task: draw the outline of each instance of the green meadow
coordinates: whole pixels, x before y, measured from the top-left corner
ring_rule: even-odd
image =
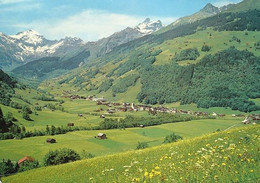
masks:
[[[85,160],[75,162],[56,166],[45,167],[28,171],[7,177],[3,177],[3,181],[7,183],[13,183],[17,182],[21,183],[26,182],[36,183],[53,182],[57,183],[62,182],[89,182],[93,183],[108,182],[178,182],[259,182],[259,148],[259,134],[260,130],[259,125],[254,126],[237,128],[230,130],[211,134],[184,140],[170,144],[149,148],[142,150],[138,150]],[[122,145],[118,141],[111,146]],[[99,145],[103,145],[104,141],[100,141]]]
[[[40,161],[41,163],[44,156],[49,150],[53,150],[61,148],[70,148],[76,150],[80,155],[84,150],[97,156],[101,156],[125,151],[134,150],[139,142],[147,142],[149,146],[154,146],[161,145],[165,137],[173,132],[181,136],[185,139],[211,133],[217,130],[217,129],[224,130],[230,127],[234,128],[242,125],[241,123],[242,119],[238,118],[224,117],[226,118],[197,120],[186,122],[173,123],[156,126],[141,128],[131,128],[123,130],[118,129],[108,130],[100,130],[82,131],[70,132],[66,134],[51,136],[45,136],[26,138],[20,140],[16,139],[0,141],[1,150],[0,154],[0,158],[10,159],[16,161],[25,156],[31,156]],[[107,134],[108,139],[102,140],[93,138],[100,132]],[[50,144],[46,143],[46,138],[55,138],[58,143]]]

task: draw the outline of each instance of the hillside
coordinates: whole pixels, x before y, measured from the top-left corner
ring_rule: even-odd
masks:
[[[259,39],[260,41],[258,18],[259,10],[253,10],[251,11],[236,13],[223,13],[189,24],[181,26],[161,34],[153,35],[149,35],[120,46],[108,54],[98,59],[94,60],[86,65],[61,77],[56,81],[54,89],[57,93],[61,93],[57,88],[64,87],[78,91],[74,93],[89,95],[101,95],[113,101],[137,101],[149,104],[160,104],[176,102],[180,102],[184,104],[196,103],[199,107],[228,107],[246,112],[254,111],[260,109],[250,99],[254,99],[259,98],[259,87],[258,83],[259,73]],[[43,82],[43,88],[49,88]],[[252,24],[246,24],[249,20]]]
[[[208,17],[213,16],[234,6],[233,4],[228,4],[230,5],[224,6],[219,8],[212,5],[213,4],[208,3],[204,8],[197,12],[191,15],[179,18],[179,19],[167,26],[163,28],[154,34],[158,34],[169,31],[169,30],[174,29],[182,25],[183,25],[195,22],[195,21],[203,19]]]
[[[3,178],[4,182],[58,182],[144,182],[159,182],[163,181],[168,182],[184,182],[188,181],[201,182],[256,182],[259,178],[259,168],[258,163],[259,159],[258,152],[259,140],[258,135],[260,129],[258,125],[249,127],[239,128],[192,139],[180,141],[176,143],[150,148],[143,150],[138,150],[114,155],[75,162],[62,165],[36,169],[15,175]]]
[[[14,93],[14,89],[16,85],[17,81],[9,76],[9,75],[4,72],[0,69],[0,103],[5,105],[9,105],[9,104],[11,100],[11,98]]]
[[[260,2],[257,0],[243,0],[243,1],[239,3],[227,10],[227,12],[240,12],[244,11],[244,12],[249,10],[253,10],[255,9],[260,10]]]
[[[41,81],[42,80],[58,76],[67,71],[78,67],[83,64],[86,59],[90,56],[90,52],[83,49],[84,50],[79,50],[75,53],[69,53],[71,54],[66,56],[60,57],[45,57],[38,60],[33,61],[17,68],[13,70],[13,72],[17,77],[28,78],[32,79],[33,78]]]

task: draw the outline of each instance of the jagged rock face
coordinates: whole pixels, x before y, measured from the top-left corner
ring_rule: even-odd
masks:
[[[148,18],[143,21],[143,22],[132,28],[129,27],[119,32],[117,32],[110,36],[106,38],[101,39],[94,43],[88,43],[87,46],[91,51],[92,58],[101,56],[109,52],[114,48],[122,44],[124,44],[131,41],[141,37],[152,33],[162,28],[162,24],[160,20],[156,21],[152,21]]]
[[[160,20],[156,21],[151,21],[150,18],[148,18],[144,20],[145,21],[139,24],[139,25],[134,28],[135,29],[143,34],[148,35],[146,34],[150,34],[162,28],[163,26],[162,27],[162,22]]]
[[[212,14],[216,14],[220,12],[219,8],[218,8],[214,6],[210,3],[208,3],[201,11]]]

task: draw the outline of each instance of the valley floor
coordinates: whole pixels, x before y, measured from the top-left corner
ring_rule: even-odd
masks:
[[[69,148],[73,149],[82,155],[83,151],[91,153],[97,156],[101,156],[125,151],[134,150],[139,142],[147,142],[149,146],[154,146],[161,145],[165,137],[173,132],[181,136],[185,139],[211,133],[217,130],[217,129],[224,130],[230,127],[237,127],[242,125],[241,122],[242,118],[234,118],[227,116],[223,118],[197,120],[186,122],[172,123],[149,127],[141,128],[131,128],[123,130],[118,129],[108,130],[101,130],[81,131],[71,132],[66,134],[51,136],[46,136],[26,138],[19,140],[20,139],[4,140],[0,141],[0,145],[1,149],[0,154],[0,158],[10,159],[16,161],[25,156],[31,156],[38,160],[41,163],[45,154],[49,152],[49,150],[53,150],[61,148]],[[100,132],[105,133],[108,139],[104,140],[101,140],[93,138]],[[46,138],[56,138],[57,143],[52,144],[46,143]]]

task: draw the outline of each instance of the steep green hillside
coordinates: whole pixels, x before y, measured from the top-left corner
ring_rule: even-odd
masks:
[[[12,176],[3,178],[3,182],[31,182],[29,183],[38,182],[97,182],[181,182],[255,182],[259,181],[259,158],[258,154],[259,140],[259,133],[260,129],[258,125],[244,128],[239,128],[196,138],[177,142],[172,144],[156,147],[109,156],[80,161],[63,165],[42,168],[29,171]]]
[[[59,87],[70,89],[77,93],[88,95],[94,94],[104,96],[110,100],[115,101],[127,101],[131,102],[137,99],[141,102],[149,104],[158,104],[177,102],[183,104],[196,103],[200,107],[229,107],[247,112],[254,111],[260,109],[249,98],[254,99],[260,97],[258,84],[259,72],[259,43],[260,39],[258,19],[259,11],[255,10],[241,13],[224,13],[198,21],[194,23],[180,26],[173,30],[157,35],[150,35],[128,43],[117,48],[105,56],[95,60],[80,68],[64,76],[60,77],[56,83],[52,92],[61,93]],[[42,85],[44,89],[49,85]]]
[[[5,105],[9,105],[9,104],[11,100],[11,98],[14,93],[14,89],[16,85],[16,81],[7,74],[5,73],[0,69],[0,103]]]

